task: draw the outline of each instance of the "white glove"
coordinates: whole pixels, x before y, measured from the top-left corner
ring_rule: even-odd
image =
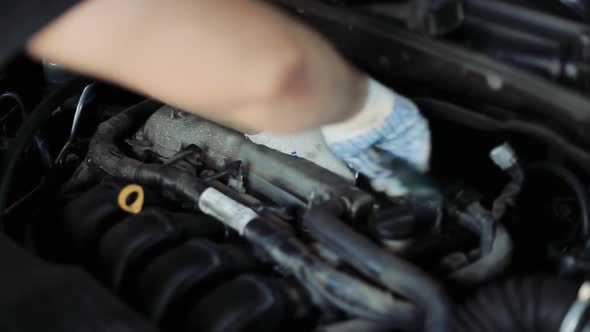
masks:
[[[402,196],[408,193],[407,189],[390,169],[383,165],[382,158],[383,154],[403,159],[420,171],[425,172],[428,168],[431,149],[431,136],[427,121],[420,113],[416,105],[408,99],[399,95],[373,79],[369,79],[367,99],[363,108],[356,116],[344,122],[323,127],[322,132],[329,147],[338,157],[357,171],[369,177],[372,185],[375,190],[384,192],[390,196]]]

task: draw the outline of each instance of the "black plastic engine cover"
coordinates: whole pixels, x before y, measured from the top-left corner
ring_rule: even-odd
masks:
[[[67,203],[62,212],[62,229],[66,249],[74,262],[86,265],[85,263],[94,260],[100,239],[102,238],[103,234],[121,220],[128,215],[117,205],[117,195],[121,189],[121,185],[111,182],[105,182],[79,195],[73,200]]]
[[[263,332],[280,331],[281,322],[287,317],[288,306],[285,300],[285,295],[281,293],[281,288],[270,280],[264,277],[256,275],[243,275],[214,290],[196,304],[188,316],[188,320],[184,331],[217,332]]]
[[[123,214],[117,203],[117,195],[126,184],[110,181],[104,181],[87,192],[72,196],[72,200],[66,204],[63,213],[64,219],[62,233],[68,259],[80,264],[102,281],[122,299],[147,317],[153,324],[165,331],[259,331],[298,330],[300,325],[290,326],[292,313],[286,307],[299,309],[307,307],[306,294],[297,295],[302,291],[290,284],[267,277],[274,272],[270,267],[257,261],[250,246],[238,237],[230,236],[223,225],[210,217],[197,212],[173,212],[174,206],[166,206],[160,195],[146,190],[146,202],[143,211],[135,215]],[[307,324],[302,314],[297,315],[301,324]]]
[[[25,332],[34,331],[57,332],[102,332],[106,331],[129,332],[157,332],[156,328],[152,326],[97,284],[93,278],[76,268],[51,265],[31,256],[4,236],[0,234],[0,262],[5,268],[0,275],[0,309],[3,313],[0,317],[0,331],[20,331]]]
[[[118,293],[124,290],[130,291],[139,275],[146,265],[160,255],[173,248],[182,244],[184,240],[191,237],[212,235],[223,227],[217,227],[219,223],[211,224],[211,218],[204,216],[191,215],[189,220],[183,219],[181,214],[171,214],[155,208],[144,211],[138,215],[131,216],[117,224],[106,233],[101,240],[98,255],[98,270],[103,272],[102,276],[106,283]]]
[[[186,304],[201,297],[211,289],[232,278],[238,273],[255,269],[256,263],[252,256],[238,246],[230,245],[219,245],[205,239],[193,239],[180,246],[171,250],[155,259],[148,265],[140,279],[137,305],[153,321],[167,325],[173,325],[178,317],[182,317],[185,312]]]

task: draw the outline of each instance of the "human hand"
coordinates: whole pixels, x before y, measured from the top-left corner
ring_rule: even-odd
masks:
[[[322,128],[322,132],[327,143],[334,154],[357,171],[365,175],[371,179],[371,184],[375,190],[383,192],[390,196],[402,196],[407,194],[408,190],[392,170],[386,166],[388,157],[394,157],[404,160],[419,171],[424,172],[428,169],[429,160],[431,149],[431,136],[427,120],[421,115],[416,105],[408,99],[395,93],[391,90],[374,80],[370,79],[368,85],[368,94],[363,108],[359,113],[349,120]]]

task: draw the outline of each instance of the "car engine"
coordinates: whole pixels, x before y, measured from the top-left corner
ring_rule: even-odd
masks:
[[[400,160],[385,160],[410,193],[395,199],[374,191],[363,174],[357,174],[333,157],[317,133],[288,136],[266,134],[246,135],[176,108],[108,84],[68,73],[55,64],[46,63],[43,68],[21,57],[0,76],[0,99],[1,151],[5,161],[0,191],[1,259],[10,259],[0,290],[7,298],[0,305],[15,316],[0,319],[6,330],[31,316],[29,329],[43,327],[49,331],[260,331],[410,331],[552,331],[569,332],[590,331],[587,308],[590,303],[590,284],[585,281],[590,271],[590,156],[584,139],[586,132],[557,114],[530,116],[509,107],[513,92],[508,82],[498,104],[455,98],[438,89],[401,85],[428,119],[432,130],[433,154],[429,171],[425,175]],[[321,7],[309,6],[313,21],[321,17]],[[527,91],[520,91],[522,99],[530,98]],[[541,96],[530,105],[543,104]]]

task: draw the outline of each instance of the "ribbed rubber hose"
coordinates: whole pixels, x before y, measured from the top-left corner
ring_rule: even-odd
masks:
[[[575,301],[580,283],[561,278],[543,276],[523,277],[495,283],[478,290],[474,296],[458,306],[454,316],[453,327],[454,332],[558,332],[563,320],[570,307]]]

